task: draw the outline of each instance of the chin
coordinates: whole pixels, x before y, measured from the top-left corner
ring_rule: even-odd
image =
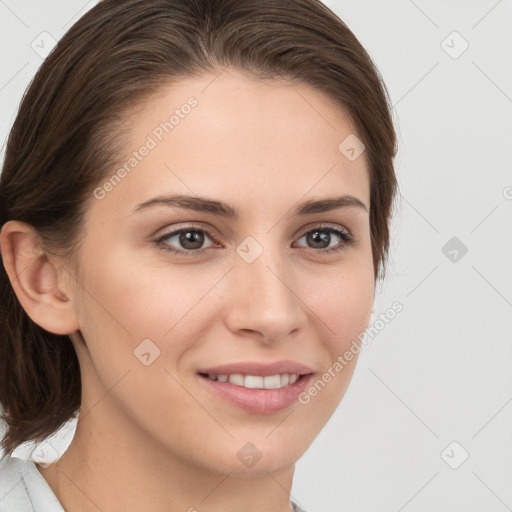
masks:
[[[211,447],[207,447],[201,452],[196,449],[193,460],[189,459],[194,465],[202,466],[210,472],[225,474],[238,478],[255,478],[283,471],[292,468],[308,446],[303,446],[298,450],[296,444],[287,446],[283,445],[282,441],[276,438],[273,442],[263,439],[267,432],[261,436],[261,442],[255,441],[243,441],[239,438],[231,439],[229,443],[216,443],[212,440],[216,447],[212,452]]]

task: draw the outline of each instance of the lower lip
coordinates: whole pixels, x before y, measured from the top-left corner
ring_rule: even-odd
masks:
[[[251,413],[260,414],[271,414],[284,409],[288,407],[298,400],[299,395],[304,391],[314,374],[302,375],[295,383],[276,389],[252,389],[226,382],[222,382],[198,375],[199,379],[205,383],[215,394],[223,398],[228,402]]]

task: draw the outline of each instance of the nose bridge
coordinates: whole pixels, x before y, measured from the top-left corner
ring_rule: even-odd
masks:
[[[283,289],[286,275],[290,273],[290,268],[285,263],[286,256],[283,252],[276,233],[258,234],[257,239],[253,236],[249,236],[238,246],[236,251],[238,256],[237,267],[240,271],[240,276],[244,276],[249,280],[246,285],[252,288],[257,285],[253,291],[258,291],[258,287],[264,293],[276,294],[286,296],[287,294]]]
[[[237,254],[233,271],[233,281],[237,291],[233,296],[234,301],[231,305],[235,313],[232,318],[236,318],[236,328],[260,331],[266,336],[284,336],[299,326],[301,315],[301,302],[294,293],[292,279],[292,269],[286,261],[286,256],[278,243],[271,243],[272,237],[268,235],[265,239],[265,246],[250,237],[242,242],[237,249]]]

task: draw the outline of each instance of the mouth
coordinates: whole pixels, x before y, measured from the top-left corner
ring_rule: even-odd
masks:
[[[225,365],[210,369],[201,369],[196,373],[201,385],[205,386],[210,396],[236,407],[254,414],[272,414],[289,407],[297,401],[299,396],[306,388],[313,378],[313,371],[308,367],[288,361],[265,365],[250,363]]]

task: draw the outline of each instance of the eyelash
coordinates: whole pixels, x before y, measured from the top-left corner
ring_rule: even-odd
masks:
[[[201,227],[187,226],[163,235],[154,241],[158,248],[167,252],[170,252],[181,256],[190,257],[196,256],[202,254],[209,249],[191,250],[184,251],[172,248],[168,244],[162,243],[166,240],[180,233],[190,231],[204,232],[216,243],[215,238],[208,229]],[[327,249],[311,249],[317,253],[324,254],[328,253],[330,254],[339,252],[354,244],[355,241],[353,237],[349,232],[328,226],[319,225],[303,233],[299,239],[315,231],[322,231],[334,234],[340,237],[342,241],[338,247]]]

